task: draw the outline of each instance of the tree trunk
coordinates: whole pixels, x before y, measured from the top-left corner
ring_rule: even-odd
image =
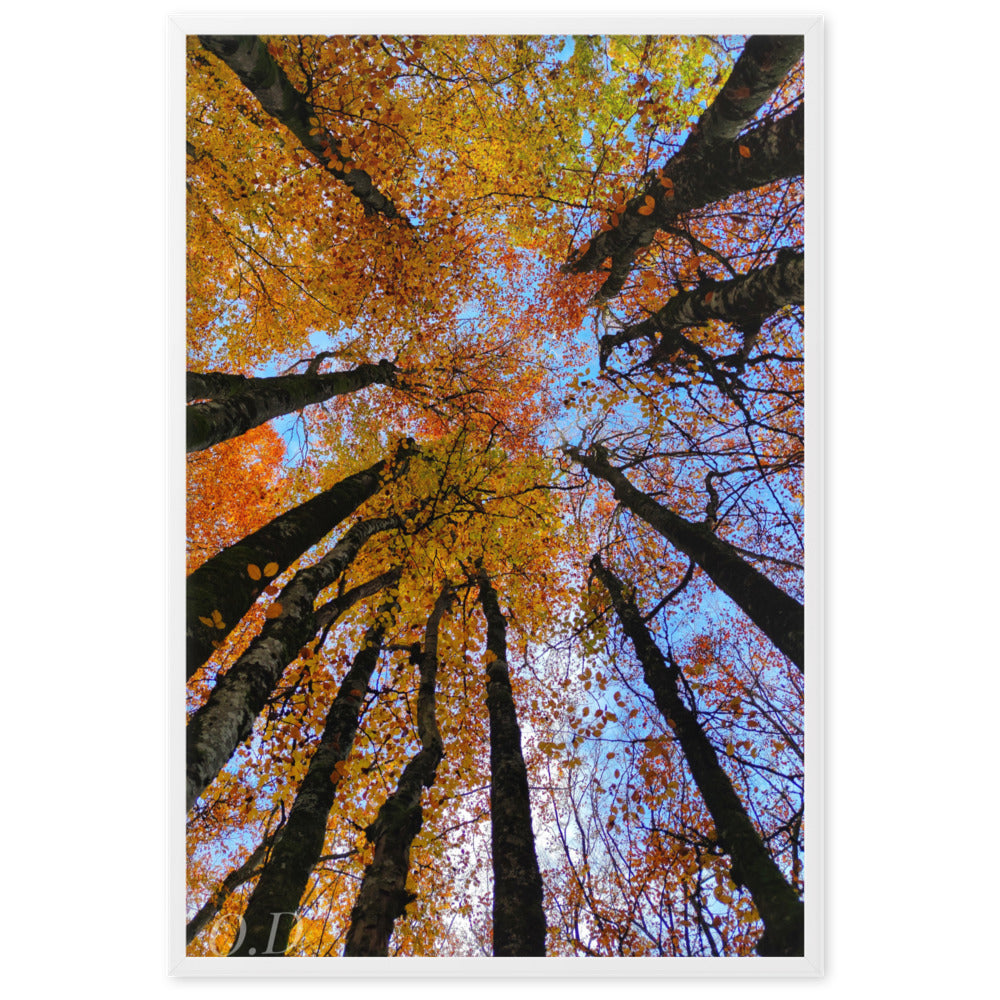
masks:
[[[394,385],[396,381],[395,367],[388,361],[383,359],[379,364],[363,364],[349,371],[320,374],[295,374],[266,378],[251,378],[219,372],[187,374],[188,398],[202,398],[210,401],[190,404],[186,408],[187,453],[206,449],[223,441],[242,435],[251,429],[276,417],[298,411],[309,405],[362,389],[372,384]]]
[[[296,922],[296,913],[310,875],[321,856],[328,822],[344,762],[349,755],[357,730],[368,684],[381,652],[384,635],[394,612],[395,602],[391,600],[383,604],[373,625],[369,628],[328,712],[321,738],[298,790],[281,839],[275,846],[248,903],[244,918],[245,934],[237,949],[229,954],[234,957],[283,955],[287,948],[289,935]]]
[[[669,667],[646,627],[634,598],[625,596],[623,583],[594,556],[591,566],[610,594],[616,611],[642,665],[646,682],[653,694],[656,705],[671,729],[684,754],[696,783],[713,820],[719,844],[731,858],[732,877],[735,883],[747,887],[766,928],[757,945],[758,954],[770,956],[800,956],[804,954],[804,907],[795,890],[785,879],[750,819],[728,776],[719,763],[715,750],[693,712],[683,703],[677,688],[679,670],[673,662]]]
[[[652,341],[660,334],[655,353],[659,357],[666,357],[683,346],[676,334],[684,328],[701,325],[711,320],[719,320],[746,329],[758,327],[763,320],[785,306],[804,303],[804,254],[791,251],[779,251],[776,261],[768,266],[750,271],[733,279],[701,284],[696,288],[676,294],[658,311],[643,321],[626,326],[616,333],[602,335],[599,347],[601,369],[615,348],[642,338]]]
[[[186,943],[190,944],[215,917],[227,898],[238,888],[257,875],[261,869],[271,849],[284,832],[283,824],[265,837],[244,863],[227,875],[218,888],[208,899],[186,926]]]
[[[314,612],[317,628],[327,628],[357,602],[399,582],[402,572],[399,567],[395,567],[374,578],[356,586],[328,601]]]
[[[443,753],[442,743],[435,716],[435,696],[439,623],[454,601],[454,593],[447,583],[436,601],[427,623],[423,654],[420,660],[420,680],[417,705],[418,733],[422,748],[406,765],[395,790],[381,806],[375,819],[366,830],[367,840],[374,845],[373,859],[366,869],[347,931],[344,955],[348,957],[368,956],[387,957],[389,942],[396,919],[403,915],[406,906],[416,898],[406,888],[411,844],[423,825],[421,789],[432,785]]]
[[[377,190],[369,174],[351,166],[349,156],[342,155],[342,139],[323,128],[316,135],[310,134],[318,129],[309,119],[319,120],[318,115],[306,97],[294,88],[282,69],[271,56],[265,43],[259,37],[248,35],[229,36],[198,36],[201,45],[228,65],[247,89],[253,93],[265,111],[292,132],[304,148],[318,160],[325,170],[347,185],[363,207],[365,214],[381,214],[390,219],[400,218],[406,221],[389,198]]]
[[[685,145],[691,149],[715,147],[735,141],[802,56],[804,49],[804,37],[800,35],[756,35],[749,38],[725,84],[694,127]]]
[[[187,678],[191,677],[208,659],[216,648],[253,605],[269,578],[278,575],[378,491],[386,475],[386,464],[384,460],[343,480],[323,493],[278,517],[257,531],[216,554],[187,577],[186,589],[187,639]],[[409,440],[395,455],[391,475],[402,472],[415,449]],[[272,573],[263,573],[272,564],[276,567]]]
[[[275,600],[274,607],[280,606],[280,615],[267,620],[260,633],[233,666],[218,679],[207,701],[195,712],[187,726],[187,810],[191,809],[202,792],[227,762],[240,743],[249,736],[255,720],[266,704],[286,667],[315,636],[318,627],[313,607],[317,595],[343,572],[369,537],[378,532],[400,527],[403,521],[395,514],[387,518],[374,518],[354,525],[330,552],[315,564],[297,572]]]
[[[487,651],[493,655],[487,666],[487,703],[490,725],[491,783],[490,789],[492,858],[494,879],[493,918],[493,956],[545,956],[546,920],[543,907],[543,886],[537,860],[531,816],[528,780],[507,663],[506,623],[486,569],[480,569],[478,576],[479,594],[487,622]]]
[[[679,550],[697,563],[720,589],[729,596],[768,637],[800,670],[804,671],[804,617],[802,605],[786,594],[766,577],[743,559],[730,544],[717,536],[708,525],[691,522],[662,506],[633,486],[619,469],[611,465],[604,450],[596,447],[586,454],[571,445],[564,451],[589,471],[612,485],[615,497],[626,507],[649,524]]]
[[[564,269],[578,273],[598,270],[609,255],[612,259],[610,274],[595,298],[605,302],[619,293],[629,275],[636,252],[654,241],[655,233],[683,213],[803,172],[804,138],[804,108],[801,104],[790,114],[773,122],[766,122],[736,139],[739,131],[746,125],[791,67],[800,59],[804,43],[801,36],[763,36],[750,39],[728,82],[683,145],[658,174],[650,177],[642,192],[628,202],[615,227],[595,235],[578,258]],[[654,200],[651,214],[639,214],[648,205],[647,196]]]

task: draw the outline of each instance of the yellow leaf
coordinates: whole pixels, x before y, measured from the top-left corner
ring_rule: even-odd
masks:
[[[716,886],[712,893],[718,902],[725,904],[730,904],[732,901],[732,897],[720,886]]]
[[[212,619],[203,616],[199,616],[199,621],[208,627],[214,627],[214,623]]]

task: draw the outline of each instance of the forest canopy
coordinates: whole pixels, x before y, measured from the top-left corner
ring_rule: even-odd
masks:
[[[190,956],[798,956],[804,953],[805,836],[804,641],[804,69],[802,36],[190,36],[186,44],[187,547],[186,640],[187,948]]]

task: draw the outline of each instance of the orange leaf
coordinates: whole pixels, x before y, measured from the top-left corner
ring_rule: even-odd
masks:
[[[639,207],[638,212],[640,215],[647,216],[651,215],[655,208],[655,200],[652,196],[648,195],[645,197],[643,205]]]
[[[363,691],[357,688],[349,690],[349,695],[352,697],[363,697]]]
[[[735,100],[743,100],[749,97],[751,92],[749,85],[737,88],[732,88],[729,96]]]
[[[710,290],[704,297],[704,304],[709,305],[714,297],[714,290]]]
[[[256,581],[261,579],[261,570],[256,564],[248,564],[247,571],[250,578]]]
[[[199,616],[199,621],[205,625],[210,628],[214,626],[214,621],[210,618]]]
[[[280,602],[275,602],[266,609],[265,613],[265,617],[269,619],[274,619],[278,617],[282,614],[283,608]]]
[[[269,596],[273,596],[277,594],[280,588],[274,584],[270,584],[264,588],[263,593]]]
[[[279,566],[276,562],[272,561],[266,564],[263,571],[265,576],[274,576],[279,571]]]
[[[744,145],[739,145],[738,150],[741,157],[746,158],[750,158],[751,154],[750,149]]]

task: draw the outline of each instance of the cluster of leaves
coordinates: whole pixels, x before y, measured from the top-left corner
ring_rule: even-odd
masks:
[[[334,771],[336,798],[320,856],[302,898],[290,955],[339,955],[372,845],[364,832],[420,746],[416,713],[419,672],[410,655],[447,580],[459,599],[441,624],[436,715],[445,749],[434,784],[423,792],[423,824],[410,853],[411,904],[395,925],[391,955],[490,955],[489,728],[485,702],[486,626],[472,583],[474,566],[489,568],[507,620],[511,683],[521,726],[545,896],[549,955],[751,955],[763,928],[753,901],[740,883],[673,733],[644,683],[642,668],[588,562],[596,551],[630,583],[657,641],[683,668],[685,695],[783,874],[800,892],[803,884],[802,676],[693,562],[647,523],[619,506],[609,485],[574,462],[563,446],[603,449],[639,490],[691,521],[705,523],[788,594],[802,598],[802,310],[794,304],[774,311],[753,328],[716,319],[688,329],[680,346],[659,335],[628,341],[599,366],[597,342],[645,320],[675,296],[757,270],[802,245],[802,178],[778,180],[686,213],[655,234],[613,302],[593,303],[604,273],[565,274],[574,246],[620,225],[628,203],[662,172],[729,75],[745,40],[707,37],[285,36],[266,39],[267,54],[311,107],[311,136],[326,143],[316,157],[195,37],[188,43],[188,363],[191,370],[263,376],[296,369],[320,351],[339,369],[387,357],[398,367],[400,382],[334,397],[297,415],[298,448],[293,460],[269,424],[188,458],[188,571],[289,509],[383,457],[404,437],[416,438],[421,452],[356,511],[352,520],[397,515],[402,526],[373,536],[334,584],[314,596],[316,609],[394,566],[400,573],[388,592],[356,604],[298,650],[245,739],[188,815],[188,916],[218,893],[218,917],[188,948],[191,955],[225,954],[260,869],[225,894],[218,889],[281,824],[307,771],[341,681],[385,596],[396,603],[378,664],[366,688],[353,750]],[[330,549],[342,527],[286,567],[249,563],[261,596],[188,685],[192,713],[281,607],[274,595]],[[747,127],[780,118],[802,100],[800,65],[781,83]],[[399,214],[367,211],[340,175],[362,169]],[[219,631],[216,607],[198,616]]]

